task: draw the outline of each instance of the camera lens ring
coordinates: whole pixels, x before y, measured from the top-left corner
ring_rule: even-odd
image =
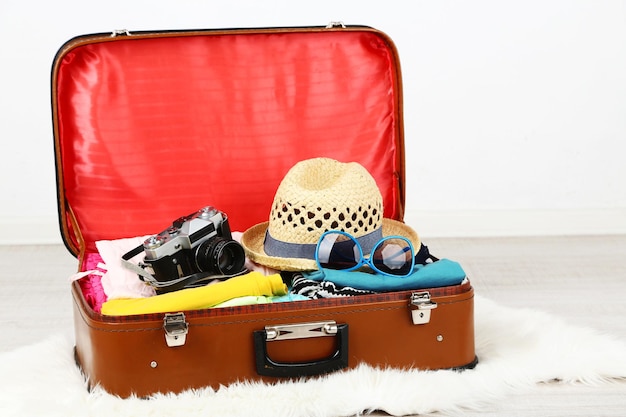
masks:
[[[234,240],[220,237],[214,237],[203,242],[197,246],[194,256],[197,269],[203,272],[209,272],[222,275],[229,275],[243,271],[245,260],[245,252],[242,246]]]

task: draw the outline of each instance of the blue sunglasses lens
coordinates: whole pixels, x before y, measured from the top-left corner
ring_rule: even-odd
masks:
[[[331,269],[348,269],[353,268],[360,263],[361,254],[356,241],[349,236],[338,233],[328,233],[321,238],[317,248],[317,255],[320,266]]]
[[[403,239],[390,237],[379,242],[374,249],[371,256],[371,263],[377,271],[388,274],[403,276],[409,275],[412,271],[414,254],[409,243]]]

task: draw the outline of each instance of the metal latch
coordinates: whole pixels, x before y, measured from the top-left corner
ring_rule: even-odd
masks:
[[[431,300],[429,292],[425,291],[423,292],[415,292],[411,294],[410,303],[409,305],[411,310],[413,324],[417,325],[429,323],[431,315],[431,310],[437,308],[437,303]]]
[[[326,26],[327,29],[338,28],[346,28],[345,24],[341,21],[330,21]]]
[[[165,333],[165,337],[168,347],[175,347],[184,345],[186,341],[186,336],[188,332],[188,324],[185,320],[185,315],[182,313],[171,313],[165,314],[163,321],[164,322],[163,326]]]
[[[278,325],[269,325],[265,327],[266,340],[269,341],[306,338],[328,336],[336,336],[338,329],[335,321],[323,321],[321,322],[313,322],[296,324]]]
[[[126,29],[115,29],[117,30],[113,30],[110,36],[112,37],[123,36],[129,36],[132,34]]]

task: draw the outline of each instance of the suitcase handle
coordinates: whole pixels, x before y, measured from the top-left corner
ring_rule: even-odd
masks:
[[[348,367],[348,324],[337,325],[333,322],[318,322],[289,325],[275,326],[266,326],[264,330],[254,331],[254,338],[256,365],[257,374],[264,376],[279,377],[287,378],[292,377],[313,376],[323,374],[342,369]],[[267,351],[267,342],[276,340],[293,339],[320,336],[335,336],[337,340],[337,348],[329,357],[307,362],[276,362],[269,357]]]

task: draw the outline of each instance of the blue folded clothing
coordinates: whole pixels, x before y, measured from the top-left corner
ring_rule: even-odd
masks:
[[[378,292],[384,292],[428,288],[433,288],[460,284],[467,276],[458,262],[447,259],[441,259],[436,262],[416,265],[412,274],[405,277],[388,276],[358,271],[346,271],[323,268],[319,270],[303,272],[305,278],[316,281],[330,281],[339,286],[345,286]]]

